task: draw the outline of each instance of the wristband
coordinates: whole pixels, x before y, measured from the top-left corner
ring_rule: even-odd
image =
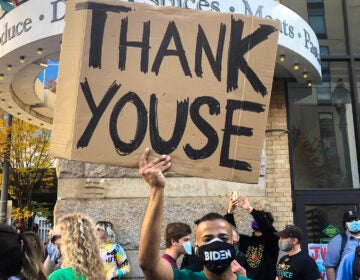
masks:
[[[123,271],[119,269],[118,271],[117,269],[117,272],[118,276],[116,277],[121,278],[123,277]]]

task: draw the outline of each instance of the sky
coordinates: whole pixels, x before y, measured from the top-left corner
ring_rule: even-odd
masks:
[[[58,75],[58,71],[59,63],[58,61],[48,60],[47,63],[48,66],[38,75],[38,79],[47,87],[49,86],[49,81],[57,81]]]

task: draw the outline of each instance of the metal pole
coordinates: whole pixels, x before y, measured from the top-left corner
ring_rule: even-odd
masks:
[[[9,159],[10,155],[11,139],[12,116],[11,114],[7,114],[6,127],[7,132],[6,139],[6,148],[3,162],[2,177],[2,188],[1,192],[0,211],[0,223],[6,223],[7,211],[8,192],[9,170]]]

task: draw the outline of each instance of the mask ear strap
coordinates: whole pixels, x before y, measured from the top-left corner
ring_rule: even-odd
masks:
[[[199,247],[197,243],[195,243],[194,248],[194,253],[197,257],[198,255],[198,253]]]

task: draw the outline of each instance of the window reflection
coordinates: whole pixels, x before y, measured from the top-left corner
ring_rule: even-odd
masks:
[[[360,16],[359,18],[360,10],[360,1],[358,0],[348,0],[349,12],[349,19],[351,28],[352,46],[353,49],[355,54],[360,55],[360,29],[358,28],[360,25]]]
[[[284,0],[280,2],[293,10],[305,19],[307,19],[317,36],[319,40],[320,45],[329,47],[329,53],[332,55],[347,54],[345,24],[343,14],[343,1],[327,0]],[[352,23],[355,42],[358,51],[360,48],[360,29],[356,27],[360,24],[359,10],[360,8],[360,0],[346,0],[352,3],[349,9],[352,16]]]
[[[318,37],[319,38],[327,39],[326,38],[325,18],[324,11],[324,6],[322,1],[310,1],[308,0],[307,6],[308,12],[309,23]]]
[[[336,204],[338,205],[309,205],[305,206],[306,214],[306,220],[308,239],[308,243],[314,243],[321,244],[328,243],[334,235],[344,230],[343,222],[342,221],[343,213],[348,210],[357,210],[355,205]]]
[[[311,88],[307,88],[294,82],[288,83],[289,105],[290,135],[292,159],[292,166],[295,189],[340,189],[359,188],[359,181],[352,109],[347,68],[347,64],[343,62],[329,62],[329,72],[323,84]]]

